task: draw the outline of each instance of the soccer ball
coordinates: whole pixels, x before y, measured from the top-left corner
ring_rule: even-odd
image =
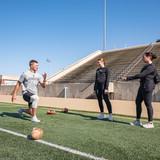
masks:
[[[68,113],[68,108],[64,108],[63,111],[64,113]]]
[[[33,128],[31,135],[31,137],[33,140],[37,140],[42,138],[43,134],[43,129],[39,128]]]

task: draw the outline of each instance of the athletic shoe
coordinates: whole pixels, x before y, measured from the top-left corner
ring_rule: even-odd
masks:
[[[108,114],[110,115],[106,118],[110,121],[114,121],[113,120],[112,114]]]
[[[22,115],[24,111],[23,107],[22,109],[21,107],[18,111],[19,114]]]
[[[105,114],[103,113],[101,113],[96,117],[101,120],[106,118]]]
[[[37,118],[35,115],[34,117],[32,117],[31,121],[34,122],[39,123],[41,121],[38,119]]]
[[[142,126],[145,128],[154,128],[154,126],[152,122],[149,122],[145,124]]]
[[[142,124],[139,120],[135,120],[135,121],[130,123],[130,125],[135,126],[142,126]]]

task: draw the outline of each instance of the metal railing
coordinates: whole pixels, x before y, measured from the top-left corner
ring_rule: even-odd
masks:
[[[152,44],[148,44],[150,45],[146,48],[145,49],[142,53],[137,56],[132,62],[133,63],[130,63],[125,69],[124,68],[120,74],[116,75],[115,80],[117,80],[117,81],[121,79],[121,78],[126,76],[140,63],[142,59],[144,53],[147,52],[151,51],[153,48],[153,44],[151,43]]]

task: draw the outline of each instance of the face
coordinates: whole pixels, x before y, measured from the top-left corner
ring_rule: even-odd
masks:
[[[32,63],[30,67],[30,69],[34,71],[34,72],[38,71],[39,64],[37,63]]]
[[[104,67],[104,62],[99,60],[98,62],[97,60],[97,65],[100,67]]]
[[[146,63],[150,62],[151,60],[150,56],[146,56],[144,53],[143,57],[143,61]]]

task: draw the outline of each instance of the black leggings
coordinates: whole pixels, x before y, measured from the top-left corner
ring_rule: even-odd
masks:
[[[96,93],[99,105],[100,111],[103,112],[104,112],[103,100],[104,98],[105,103],[106,103],[109,114],[113,113],[112,112],[112,106],[110,101],[108,97],[108,94],[104,92],[106,91],[101,89],[96,89]]]
[[[147,109],[148,119],[148,121],[152,121],[153,119],[153,114],[152,99],[152,93],[153,91],[146,92],[141,86],[138,91],[138,93],[136,99],[136,109],[137,119],[140,119],[141,117],[142,107],[141,103],[142,105],[142,102],[143,100]]]

